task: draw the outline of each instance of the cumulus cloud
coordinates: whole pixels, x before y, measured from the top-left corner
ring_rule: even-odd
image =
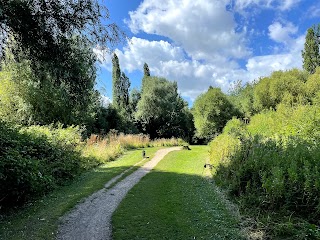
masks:
[[[130,72],[138,69],[142,71],[144,62],[148,63],[152,75],[164,77],[173,81],[177,81],[182,95],[193,99],[202,92],[210,85],[218,86],[219,84],[215,83],[215,76],[214,72],[220,70],[215,66],[201,63],[196,60],[187,60],[184,55],[183,49],[177,46],[174,46],[165,41],[149,41],[144,39],[133,37],[126,47],[121,51],[117,49],[115,52],[119,58],[121,69]],[[103,56],[105,60],[102,64],[103,67],[109,70],[112,68],[111,61],[111,55],[98,49],[94,49],[97,56]],[[229,65],[236,64],[231,62]]]
[[[301,67],[301,50],[303,49],[304,37],[302,36],[292,42],[290,49],[292,49],[289,53],[252,57],[248,58],[245,69],[240,68],[236,62],[221,62],[219,63],[205,62],[193,59],[188,59],[184,58],[183,51],[180,47],[174,46],[165,41],[150,41],[134,37],[123,51],[116,50],[122,70],[131,71],[138,69],[142,70],[144,62],[148,63],[152,75],[161,76],[173,81],[177,81],[182,96],[189,97],[192,101],[201,93],[205,91],[210,85],[221,87],[226,92],[229,88],[231,83],[237,80],[241,80],[244,82],[250,82],[263,76],[267,76],[273,71],[290,69],[296,67]],[[111,62],[110,65],[106,68],[111,69]]]
[[[144,39],[133,37],[128,43],[128,44],[122,51],[116,50],[116,54],[119,56],[121,66],[124,66],[126,70],[130,72],[137,69],[143,69],[144,62],[147,62],[150,66],[150,70],[153,70],[152,66],[155,66],[162,62],[166,62],[172,60],[183,61],[184,57],[185,58],[183,50],[181,47],[176,47],[165,41],[149,41]]]
[[[236,26],[233,14],[229,11],[225,11],[228,0],[200,0],[196,1],[192,0],[164,0],[160,1],[156,0],[145,0],[140,5],[137,10],[129,13],[130,18],[127,22],[133,32],[137,33],[141,31],[151,34],[155,34],[167,37],[171,39],[178,45],[182,46],[189,56],[197,60],[203,59],[210,60],[214,60],[218,58],[242,58],[247,56],[251,53],[246,47],[245,32],[235,32]]]
[[[126,47],[121,51],[117,49],[115,52],[119,58],[121,69],[130,72],[136,70],[142,70],[144,62],[148,63],[152,75],[164,77],[172,81],[177,81],[182,95],[194,99],[198,95],[207,89],[210,85],[214,86],[218,86],[227,91],[229,87],[229,82],[233,80],[232,74],[238,71],[232,70],[240,68],[237,63],[233,61],[222,60],[215,62],[206,62],[193,59],[189,59],[185,58],[183,50],[181,47],[175,46],[165,41],[151,41],[144,39],[133,37]],[[110,60],[103,62],[102,66],[109,70],[112,68]],[[95,51],[98,55],[102,54],[97,48]],[[111,59],[111,55],[107,55],[104,59]]]
[[[305,40],[304,35],[292,40],[289,47],[290,51],[286,53],[281,54],[277,54],[253,57],[249,59],[246,65],[247,71],[246,70],[247,75],[251,80],[256,79],[259,77],[268,76],[271,72],[279,70],[285,70],[295,68],[301,68],[302,64],[301,50],[303,49]]]
[[[226,9],[231,0],[165,0],[161,1],[155,0],[144,0],[140,5],[137,10],[129,13],[130,19],[126,21],[134,33],[142,32],[166,37],[173,41],[154,41],[133,37],[122,50],[115,51],[119,58],[121,69],[130,72],[143,69],[143,64],[147,61],[152,75],[161,76],[173,81],[177,81],[182,96],[189,97],[192,101],[201,93],[208,89],[209,85],[221,87],[223,91],[227,91],[232,82],[239,80],[250,82],[262,76],[267,76],[273,71],[290,69],[296,67],[301,67],[301,52],[304,42],[304,36],[296,37],[298,28],[289,22],[275,22],[268,27],[270,40],[271,39],[286,46],[280,54],[260,56],[252,56],[245,39],[248,34],[245,27],[243,31],[235,31],[239,27],[235,21],[233,13]],[[300,1],[294,0],[237,0],[236,4],[244,8],[254,5],[261,4],[265,7],[276,7],[282,10],[292,7]],[[111,56],[107,55],[102,62],[102,66],[111,71]],[[108,53],[96,48],[95,52],[101,60]],[[242,67],[236,62],[240,59],[246,63]]]
[[[292,35],[296,34],[298,30],[298,27],[294,26],[292,23],[288,22],[288,23],[284,25],[279,22],[275,22],[268,27],[269,33],[269,37],[273,40],[279,43],[282,43],[286,45],[290,44],[294,39],[293,39]]]

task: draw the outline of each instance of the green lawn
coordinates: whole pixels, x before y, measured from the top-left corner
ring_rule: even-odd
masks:
[[[85,173],[81,175],[69,184],[54,191],[50,194],[35,202],[31,203],[23,209],[17,211],[9,217],[4,217],[0,218],[0,239],[14,239],[18,240],[23,239],[34,240],[41,239],[54,239],[59,221],[59,217],[63,215],[80,201],[103,187],[105,183],[128,168],[142,160],[142,149],[129,151],[117,160],[101,166]],[[159,148],[145,148],[146,153],[151,159]]]
[[[170,153],[158,164],[154,170],[145,177],[133,188],[122,202],[112,218],[114,240],[135,239],[212,239],[216,240],[223,239],[243,239],[240,235],[239,230],[237,226],[238,222],[230,213],[222,201],[213,190],[213,185],[203,177],[203,166],[208,155],[208,148],[205,146],[191,146],[191,151],[183,150]]]

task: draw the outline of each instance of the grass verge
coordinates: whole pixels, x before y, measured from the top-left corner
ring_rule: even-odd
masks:
[[[23,208],[14,212],[9,216],[3,217],[0,220],[0,239],[5,239],[9,240],[14,239],[30,239],[34,240],[41,239],[54,239],[59,222],[59,217],[63,216],[66,212],[72,208],[80,201],[103,187],[106,182],[142,160],[141,148],[137,150],[129,151],[115,161],[102,165],[83,174],[76,178],[66,186],[61,187],[55,190],[46,196],[37,201],[30,203]],[[143,149],[150,158],[151,159],[159,148],[146,148],[148,149]],[[134,170],[130,170],[126,175],[127,175]]]
[[[128,194],[114,214],[112,221],[113,225],[113,239],[218,239],[243,239],[238,228],[238,222],[228,209],[216,192],[212,188],[212,184],[204,177],[203,170],[203,166],[208,156],[208,147],[204,146],[193,146],[191,151],[182,150],[170,153],[157,165],[153,171],[141,180]]]

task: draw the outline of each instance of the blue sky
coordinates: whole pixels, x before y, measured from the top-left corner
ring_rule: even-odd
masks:
[[[313,25],[320,23],[320,1],[314,0],[163,0],[104,0],[103,4],[109,9],[111,20],[116,23],[127,35],[128,41],[118,44],[113,50],[119,57],[121,70],[125,72],[130,79],[132,87],[140,88],[144,61],[148,63],[152,75],[164,77],[172,81],[177,81],[180,93],[191,105],[193,100],[210,86],[220,87],[226,93],[234,81],[240,80],[244,83],[269,75],[272,71],[296,68],[302,68],[301,50],[303,49],[306,30]],[[95,53],[107,55],[100,65],[97,86],[106,97],[112,98],[111,56],[95,49]]]

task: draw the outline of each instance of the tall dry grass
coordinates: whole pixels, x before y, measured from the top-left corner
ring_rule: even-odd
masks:
[[[126,134],[114,132],[110,132],[107,136],[91,135],[84,146],[83,145],[82,154],[83,156],[89,158],[94,158],[100,163],[104,163],[115,160],[119,155],[123,154],[125,150],[136,149],[140,148],[153,147],[159,147],[180,146],[188,144],[181,139],[172,138],[170,139],[159,139],[151,140],[148,135],[140,134]]]

